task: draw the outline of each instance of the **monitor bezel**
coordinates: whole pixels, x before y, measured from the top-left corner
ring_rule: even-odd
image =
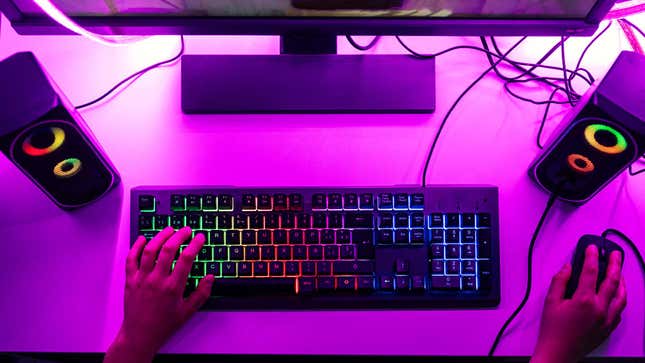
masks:
[[[561,18],[541,19],[519,18],[513,19],[421,18],[343,18],[235,17],[190,17],[134,16],[105,17],[101,16],[73,17],[76,22],[91,31],[107,35],[279,35],[297,32],[343,35],[383,35],[472,36],[488,35],[501,36],[522,36],[590,35],[594,33],[600,22],[612,7],[616,0],[598,0],[585,18]],[[0,0],[0,11],[8,18],[16,32],[23,35],[63,35],[72,33],[47,17],[22,14],[12,0]]]

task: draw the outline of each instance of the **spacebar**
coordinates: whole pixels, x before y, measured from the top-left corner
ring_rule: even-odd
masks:
[[[295,278],[219,278],[214,281],[211,295],[216,296],[250,296],[261,295],[265,296],[270,295],[295,295]]]

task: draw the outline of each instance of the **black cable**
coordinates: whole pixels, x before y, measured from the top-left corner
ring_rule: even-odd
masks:
[[[428,170],[431,159],[439,138],[445,126],[447,121],[454,110],[459,103],[468,92],[492,70],[496,66],[500,63],[517,47],[528,37],[525,36],[516,43],[501,57],[490,67],[485,70],[481,75],[466,88],[452,105],[444,117],[436,134],[425,162],[422,179],[422,184],[424,188],[427,185],[426,180]]]
[[[590,48],[603,34],[609,30],[613,23],[614,22],[610,21],[609,22],[606,27],[593,38],[584,49],[580,56],[576,65],[576,70],[579,69],[586,55],[586,54]]]
[[[532,270],[534,246],[540,231],[549,212],[557,199],[557,195],[555,193],[550,195],[545,208],[535,229],[529,246],[528,255],[527,284],[524,297],[521,302],[512,314],[505,322],[499,331],[492,345],[488,354],[488,358],[494,356],[495,351],[504,333],[508,326],[524,307],[528,300],[530,295],[532,284]]]
[[[640,174],[645,173],[645,168],[641,169],[642,170],[634,171],[634,170],[632,165],[629,166],[629,171],[628,171],[630,176],[636,176]]]
[[[373,38],[371,42],[364,46],[363,46],[359,44],[354,40],[352,36],[348,35],[346,37],[351,46],[358,50],[362,51],[366,51],[371,49],[380,41],[381,37],[382,36],[377,36]]]
[[[181,47],[179,53],[173,57],[164,61],[159,62],[130,75],[118,83],[106,92],[97,98],[93,100],[75,107],[77,109],[81,109],[86,108],[95,104],[99,103],[123,85],[129,81],[137,77],[141,76],[150,71],[161,66],[173,63],[180,58],[183,54],[185,50],[184,36],[182,34],[180,37],[181,43]]]
[[[637,247],[634,242],[623,233],[618,230],[611,228],[607,228],[602,234],[602,238],[607,238],[607,235],[612,234],[617,236],[627,244],[630,248],[636,257],[644,273],[645,273],[645,261],[642,255]]]
[[[560,44],[561,44],[561,52],[562,68],[564,76],[564,78],[563,76],[567,97],[570,105],[573,107],[575,106],[576,102],[574,102],[574,97],[572,97],[570,83],[567,76],[566,60],[565,51],[565,37],[563,37],[565,36],[561,37],[562,41]]]
[[[627,24],[641,34],[641,36],[645,37],[645,32],[640,28],[634,24],[630,21],[624,18],[619,20]]]
[[[549,112],[550,107],[552,103],[553,102],[548,102],[547,101],[546,106],[536,139],[536,142],[539,149],[543,149],[544,147],[541,143],[541,138]],[[561,90],[561,88],[556,88],[551,94],[549,100],[550,101],[554,98],[557,93],[557,92]]]

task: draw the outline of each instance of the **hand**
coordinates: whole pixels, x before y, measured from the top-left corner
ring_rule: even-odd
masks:
[[[624,280],[621,276],[621,254],[615,250],[611,255],[605,279],[596,293],[596,289],[598,274],[598,248],[594,245],[590,245],[585,252],[585,259],[578,286],[571,299],[564,299],[565,289],[571,274],[571,267],[568,263],[553,278],[546,298],[538,341],[531,363],[573,363],[578,361],[602,343],[620,323],[622,312],[626,305],[626,290]]]
[[[205,302],[209,296],[214,279],[211,274],[201,280],[198,287],[188,298],[184,298],[183,294],[192,264],[205,241],[205,237],[199,233],[183,251],[172,270],[172,263],[181,245],[191,238],[192,232],[187,226],[176,232],[170,226],[159,233],[147,243],[145,237],[138,237],[126,259],[126,279],[124,301],[124,318],[117,336],[106,354],[105,362],[142,362],[151,361],[155,354],[172,334],[186,322]]]

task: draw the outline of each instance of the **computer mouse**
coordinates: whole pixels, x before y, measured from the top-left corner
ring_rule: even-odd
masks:
[[[609,263],[609,256],[614,251],[620,251],[622,257],[624,257],[624,251],[619,245],[601,236],[591,235],[583,235],[580,239],[575,250],[572,260],[572,273],[565,292],[565,298],[570,299],[573,295],[578,285],[585,258],[585,251],[590,244],[594,244],[598,248],[599,254],[599,271],[596,289],[597,291],[606,274],[606,270]],[[622,267],[623,258],[621,258],[621,265]]]

